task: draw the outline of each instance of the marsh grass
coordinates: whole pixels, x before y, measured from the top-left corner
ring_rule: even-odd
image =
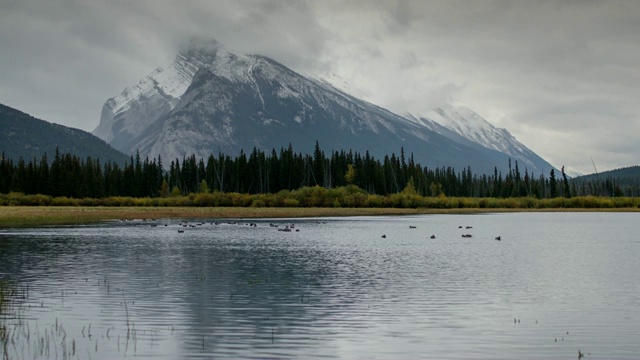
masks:
[[[0,354],[2,355],[1,359],[9,359],[9,345],[11,337],[11,330],[7,323],[7,318],[12,316],[13,300],[17,295],[15,287],[12,283],[4,279],[0,279]]]
[[[401,193],[384,196],[368,194],[355,187],[328,189],[320,187],[311,187],[292,191],[284,191],[274,194],[205,193],[163,198],[140,198],[114,197],[99,199],[54,198],[42,195],[26,195],[18,193],[0,194],[0,228],[58,225],[74,225],[121,219],[194,218],[282,218],[305,217],[401,215],[447,213],[463,214],[493,212],[538,211],[640,211],[640,198],[618,197],[597,197],[591,196],[567,198],[538,199],[529,197],[513,198],[458,198],[441,195],[436,197],[424,197],[414,193]]]
[[[0,316],[4,314],[5,301],[6,302],[7,302],[9,298],[9,286],[8,281],[0,279]]]
[[[36,207],[26,206],[0,206],[0,228],[19,228],[23,227],[88,224],[114,220],[153,219],[182,218],[277,218],[368,216],[436,214],[468,214],[496,212],[523,212],[554,211],[575,212],[579,211],[620,212],[634,212],[640,209],[632,207],[580,208],[563,208],[541,207],[522,208],[514,207],[470,208],[461,207],[447,208],[281,208],[223,207],[96,207],[84,206],[72,207],[40,206]]]
[[[28,296],[28,288],[18,289],[14,283],[6,279],[0,279],[0,323],[6,319],[13,311],[16,300],[21,299],[26,299]]]
[[[110,333],[116,326],[106,328],[92,328],[92,323],[85,325],[79,333],[73,327],[68,331],[57,316],[54,323],[49,323],[26,316],[32,306],[29,302],[29,287],[19,285],[9,279],[0,279],[0,360],[19,359],[69,359],[84,358],[83,354],[79,354],[79,350],[86,350],[88,358],[92,358],[92,353],[96,353],[99,358],[104,358],[99,352],[102,347],[110,348],[116,346],[111,341],[116,339]],[[122,356],[135,356],[137,351],[138,333],[125,299],[124,308],[126,316],[126,334],[122,334],[125,339]],[[118,353],[120,353],[120,341],[121,335],[118,335]],[[82,339],[76,339],[81,333]],[[133,346],[133,354],[129,349]],[[102,286],[99,280],[97,286]],[[66,296],[62,290],[62,297]]]
[[[306,217],[351,216],[404,215],[430,213],[440,213],[444,211],[431,211],[427,209],[362,208],[273,208],[209,207],[91,207],[87,206],[69,207],[45,206],[5,206],[0,208],[0,228],[12,228],[38,226],[87,224],[113,220],[151,219],[170,218],[283,218]]]

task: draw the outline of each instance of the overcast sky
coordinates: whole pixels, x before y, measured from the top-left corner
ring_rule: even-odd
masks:
[[[569,173],[593,173],[592,157],[599,171],[640,164],[640,1],[427,1],[347,1],[270,1],[62,0],[0,0],[0,102],[46,120],[90,131],[97,127],[103,103],[157,68],[167,66],[192,36],[216,38],[228,51],[267,55],[299,72],[310,74],[333,74],[351,85],[354,93],[398,113],[421,113],[447,102],[471,108],[496,126],[506,128],[520,141],[557,167],[565,165]]]

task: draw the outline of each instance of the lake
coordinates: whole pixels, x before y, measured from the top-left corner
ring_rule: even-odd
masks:
[[[164,358],[261,358],[430,359],[576,359],[580,350],[587,359],[640,359],[640,248],[639,213],[513,213],[503,214],[296,219],[122,221],[89,226],[0,230],[0,276],[15,294],[1,312],[6,336],[0,336],[0,353],[11,359],[55,358],[108,359],[131,357]],[[280,231],[288,225],[293,231]]]

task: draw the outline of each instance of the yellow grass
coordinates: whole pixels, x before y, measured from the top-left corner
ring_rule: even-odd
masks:
[[[466,214],[483,213],[533,211],[640,211],[636,208],[600,209],[487,209],[470,208],[450,209],[427,209],[423,208],[413,209],[383,208],[266,208],[244,207],[88,207],[18,206],[0,206],[0,228],[86,224],[119,219],[149,219],[172,218],[278,218],[348,216],[416,215],[421,214]]]
[[[348,214],[340,209],[307,209],[285,208],[226,208],[212,207],[208,208],[184,207],[168,207],[164,208],[154,207],[38,207],[11,206],[7,207],[0,207],[0,227],[17,227],[83,224],[112,220],[123,219],[185,218],[246,218],[326,216],[332,215],[343,216]],[[370,214],[385,214],[384,212],[375,211]],[[363,210],[357,213],[367,214]]]
[[[434,213],[425,209],[393,209],[371,208],[262,208],[240,207],[57,207],[5,206],[0,208],[0,227],[20,227],[37,226],[82,224],[121,219],[148,219],[171,218],[284,218],[307,217],[350,216],[400,215]]]

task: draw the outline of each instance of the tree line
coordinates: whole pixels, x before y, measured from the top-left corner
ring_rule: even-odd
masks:
[[[52,160],[45,154],[39,159],[25,160],[21,158],[16,161],[0,156],[0,193],[20,192],[26,194],[41,194],[56,197],[84,198],[127,197],[163,197],[210,192],[250,194],[270,194],[317,186],[329,189],[354,185],[369,194],[384,196],[399,193],[409,187],[418,195],[429,197],[437,196],[491,198],[530,197],[539,199],[578,196],[638,196],[638,185],[622,186],[612,179],[578,183],[569,181],[563,170],[558,175],[553,168],[549,173],[534,174],[527,169],[522,170],[516,160],[513,164],[509,159],[508,171],[504,174],[495,167],[493,174],[474,174],[470,167],[458,171],[451,167],[428,168],[414,161],[413,154],[406,155],[402,148],[399,155],[392,154],[378,160],[369,154],[343,150],[324,153],[317,142],[313,154],[296,153],[291,146],[267,152],[255,148],[249,153],[241,151],[235,158],[223,153],[200,160],[193,155],[171,161],[166,168],[161,158],[143,159],[137,154],[122,165],[111,162],[101,163],[99,159],[89,157],[82,159],[70,153],[61,154],[57,148]]]

